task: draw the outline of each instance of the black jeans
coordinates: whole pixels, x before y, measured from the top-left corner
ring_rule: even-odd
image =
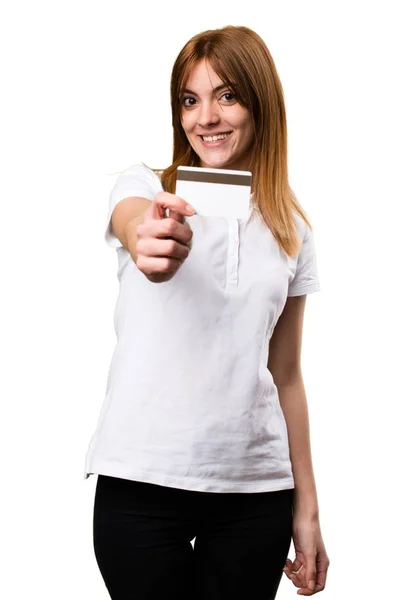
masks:
[[[106,476],[98,475],[95,497],[93,524],[94,551],[100,571],[112,600],[274,600],[291,543],[293,489],[259,493],[216,493],[185,490]],[[190,542],[195,538],[194,549]]]

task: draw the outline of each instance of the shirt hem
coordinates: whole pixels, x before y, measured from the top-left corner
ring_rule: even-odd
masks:
[[[305,294],[310,293],[316,292],[321,290],[320,285],[314,284],[309,284],[311,285],[307,285],[299,287],[289,291],[287,295],[289,297],[291,297]]]
[[[148,483],[192,491],[212,492],[223,493],[257,493],[290,489],[295,487],[293,477],[286,477],[278,480],[274,479],[263,483],[254,481],[234,482],[219,480],[203,480],[187,477],[173,477],[137,470],[131,471],[116,469],[105,467],[97,467],[93,471],[87,470],[84,473],[84,479],[88,479],[89,475],[98,474],[129,480]]]

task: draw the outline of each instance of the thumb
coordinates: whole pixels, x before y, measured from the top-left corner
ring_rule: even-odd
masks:
[[[167,209],[168,213],[168,217],[173,219],[181,223],[185,223],[185,216],[180,214],[181,213],[176,212],[172,209]]]
[[[153,219],[160,220],[165,218],[167,214],[165,214],[167,209],[160,204],[160,203],[153,201],[152,200],[148,215]]]
[[[314,554],[306,557],[306,567],[305,580],[307,585],[309,589],[313,591],[315,586],[316,580],[316,558]]]

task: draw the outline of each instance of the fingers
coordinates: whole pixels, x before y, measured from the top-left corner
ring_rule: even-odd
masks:
[[[287,558],[286,565],[283,570],[295,586],[296,587],[300,588],[297,593],[300,595],[311,595],[315,592],[307,588],[305,575],[306,573],[306,568],[304,564],[300,562],[301,561],[297,558],[293,563]],[[297,565],[297,569],[293,568]]]
[[[301,571],[304,567],[304,562],[297,556],[295,559],[295,560],[292,565],[292,573],[295,574],[300,574]],[[304,576],[304,572],[303,571],[302,574],[299,576],[302,577]],[[303,560],[303,555],[302,558]]]
[[[176,272],[183,262],[178,259],[173,257],[150,257],[139,255],[136,264],[139,269],[148,277],[155,281],[165,281],[164,277],[166,273]]]
[[[329,560],[325,551],[320,550],[315,554],[307,556],[307,566],[305,578],[306,584],[303,589],[297,592],[303,595],[311,595],[323,590],[326,584],[327,571],[329,566]]]
[[[171,217],[167,217],[161,220],[154,219],[146,221],[137,226],[137,233],[139,238],[145,237],[167,238],[171,238],[183,244],[188,245],[192,238],[193,233],[188,223],[182,223]],[[178,218],[182,218],[180,214]]]
[[[159,203],[154,200],[151,204],[149,208],[146,212],[144,216],[144,221],[147,221],[149,219],[155,219],[159,220],[164,219],[166,215],[165,216],[166,209],[163,205]]]
[[[186,217],[176,212],[171,209],[167,209],[167,210],[169,214],[168,218],[169,218],[178,222],[182,224],[187,224],[186,219]],[[192,240],[190,240],[187,244],[189,248],[192,248]],[[179,231],[181,231],[180,228]]]
[[[172,210],[173,209],[168,209],[168,217],[180,223],[185,223],[185,216],[184,216],[177,212]]]
[[[173,239],[166,239],[166,240],[151,238],[147,238],[139,239],[136,246],[139,254],[148,257],[161,257],[176,258],[183,262],[189,254],[190,250],[188,246],[179,243]]]
[[[327,573],[329,566],[329,561],[328,557],[325,552],[324,554],[318,553],[317,564],[317,569],[316,580],[315,591],[320,591],[324,589],[326,585]]]
[[[153,281],[166,281],[165,274],[174,273],[177,271],[188,256],[190,251],[190,247],[177,242],[173,239],[160,239],[153,237],[143,237],[138,239],[136,246],[137,251],[136,266],[148,277]]]
[[[316,554],[312,554],[307,556],[307,567],[305,577],[305,582],[308,589],[313,592],[315,590],[316,576]]]
[[[300,588],[297,593],[304,596],[312,595],[324,589],[326,584],[327,572],[329,565],[329,560],[326,556],[320,557],[319,552],[317,557],[309,557],[308,562],[312,563],[310,570],[298,558],[293,562],[289,559],[286,560],[286,564],[283,570],[288,578],[291,580],[296,587]],[[307,585],[311,579],[314,583],[312,588]],[[315,572],[313,565],[317,564]]]
[[[169,209],[182,216],[190,216],[196,213],[195,209],[179,196],[162,191],[156,194],[146,217],[159,220],[165,218],[166,214],[166,209]]]
[[[287,576],[293,583],[297,587],[301,588],[305,587],[305,577],[304,579],[305,568],[304,566],[297,557],[293,564],[288,558],[286,561],[286,565],[283,570]]]
[[[189,225],[186,221],[186,217],[197,213],[193,207],[187,205],[185,200],[176,195],[165,192],[158,192],[144,216],[144,220],[136,229],[137,236],[135,260],[136,265],[151,281],[159,283],[169,281],[175,274],[189,254],[192,244],[193,233]],[[165,214],[169,210],[169,217]]]

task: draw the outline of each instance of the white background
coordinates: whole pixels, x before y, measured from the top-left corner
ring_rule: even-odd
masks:
[[[411,2],[325,1],[242,2],[174,3],[127,1],[16,2],[3,4],[0,17],[1,83],[1,166],[2,264],[1,477],[2,597],[12,600],[40,596],[45,600],[105,600],[109,598],[95,560],[92,543],[92,518],[96,476],[83,480],[85,455],[104,399],[107,373],[115,342],[113,314],[118,291],[116,252],[103,242],[107,204],[114,173],[141,161],[159,169],[171,163],[172,137],[169,94],[170,72],[175,58],[188,39],[200,31],[232,24],[248,26],[261,35],[271,51],[284,87],[288,119],[290,183],[312,221],[322,291],[308,296],[303,339],[303,371],[309,406],[312,449],[323,536],[331,562],[326,589],[320,595],[331,600],[410,597],[415,592],[411,575],[414,559],[414,463],[415,345],[414,287],[415,119],[414,22],[411,18]],[[277,598],[294,598],[297,590],[284,575]]]

